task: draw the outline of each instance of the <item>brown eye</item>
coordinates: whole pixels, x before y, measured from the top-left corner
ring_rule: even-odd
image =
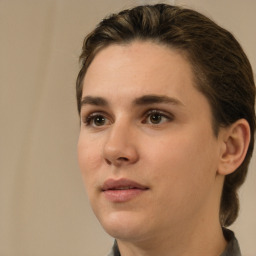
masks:
[[[153,124],[157,124],[161,123],[161,122],[163,118],[163,116],[159,113],[153,113],[155,114],[151,114],[149,117],[150,122]]]
[[[96,113],[93,113],[91,114],[87,117],[86,118],[84,122],[87,125],[85,126],[98,127],[110,124],[110,123],[109,119],[104,116],[104,115]]]
[[[99,115],[94,117],[93,116],[93,121],[92,119],[93,125],[97,126],[101,126],[105,124],[106,122],[106,120],[104,116]]]
[[[171,113],[165,112],[158,110],[151,110],[147,112],[145,117],[142,122],[143,123],[153,125],[160,125],[160,124],[169,122],[173,121],[174,117]]]

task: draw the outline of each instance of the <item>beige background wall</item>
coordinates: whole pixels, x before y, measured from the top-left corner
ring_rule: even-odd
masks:
[[[76,112],[74,84],[78,68],[77,61],[84,35],[89,32],[102,17],[111,12],[115,12],[138,3],[149,3],[154,1],[85,0],[0,0],[0,256],[71,256],[92,256],[105,255],[112,243],[112,239],[105,234],[95,219],[89,207],[80,176],[76,158],[76,145],[79,129],[78,117]],[[193,7],[207,14],[220,24],[232,31],[244,47],[256,71],[256,34],[255,30],[256,20],[256,0],[193,0],[171,2]],[[238,221],[232,228],[236,231],[245,256],[256,255],[255,243],[256,239],[256,157],[254,157],[246,184],[240,193],[242,210]]]

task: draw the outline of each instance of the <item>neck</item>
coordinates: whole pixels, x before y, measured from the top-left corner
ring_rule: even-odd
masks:
[[[182,228],[177,227],[177,230],[168,234],[166,233],[162,235],[159,234],[156,236],[144,241],[130,242],[119,240],[117,240],[118,245],[120,252],[122,256],[153,256],[157,255],[166,256],[199,256],[203,255],[212,256],[219,256],[225,249],[227,243],[223,235],[222,229],[220,225],[214,225],[210,222],[208,226],[204,221],[204,228],[197,227],[192,229],[186,226],[186,230],[182,230]]]

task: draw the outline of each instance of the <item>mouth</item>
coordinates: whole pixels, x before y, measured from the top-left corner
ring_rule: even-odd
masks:
[[[105,182],[104,183],[101,189],[105,196],[108,201],[119,203],[129,201],[134,198],[138,197],[148,190],[149,188],[134,181],[126,179],[120,179],[118,180],[110,179]]]

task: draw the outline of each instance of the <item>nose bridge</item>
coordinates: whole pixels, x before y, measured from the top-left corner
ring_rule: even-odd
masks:
[[[138,158],[138,153],[136,148],[135,133],[134,128],[128,120],[123,119],[115,122],[111,127],[108,132],[103,151],[104,157],[109,164],[119,165],[125,163],[127,164],[136,162]]]

